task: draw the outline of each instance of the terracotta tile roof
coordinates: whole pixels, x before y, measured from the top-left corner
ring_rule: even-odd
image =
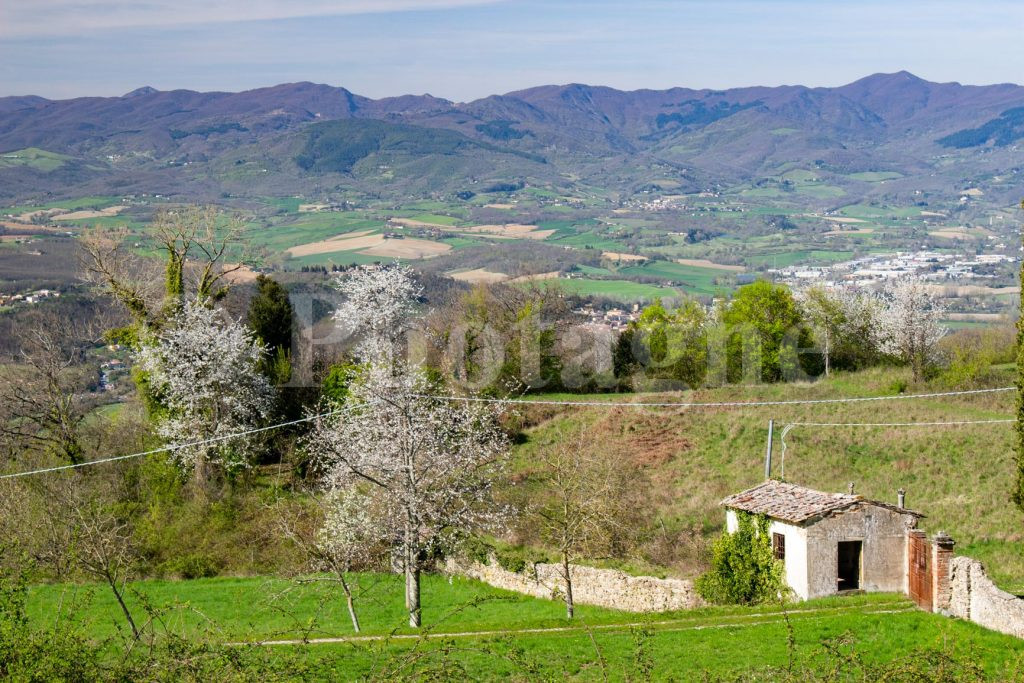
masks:
[[[919,517],[924,516],[912,511],[877,501],[867,500],[858,495],[821,492],[794,484],[773,480],[769,480],[752,488],[728,497],[720,502],[723,506],[756,514],[762,514],[781,521],[798,524],[816,517],[826,516],[831,513],[861,503],[877,506]]]

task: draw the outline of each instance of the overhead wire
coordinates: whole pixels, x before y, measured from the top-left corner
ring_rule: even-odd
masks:
[[[649,402],[583,401],[540,399],[509,399],[475,396],[454,396],[423,394],[414,394],[419,398],[451,401],[503,403],[508,404],[607,407],[663,407],[668,408],[741,407],[827,404],[934,398],[1015,391],[1017,387],[1001,387],[997,388],[914,394],[902,394],[881,396],[836,398],[721,402]]]
[[[883,396],[763,401],[709,402],[626,402],[604,401],[564,401],[541,399],[506,399],[485,397],[421,394],[414,394],[413,397],[451,401],[513,404],[606,407],[651,407],[674,408],[750,407],[828,404],[949,397],[1013,391],[1016,387],[1001,387],[997,388]],[[349,409],[337,410],[244,431],[184,443],[172,444],[141,452],[75,463],[0,475],[1,480],[74,469],[175,451],[196,446],[212,444],[311,421],[344,413]],[[984,421],[961,421],[948,423],[790,423],[784,429],[782,435],[782,459],[784,463],[786,445],[784,436],[793,426],[899,426],[951,424],[976,424]],[[1004,422],[1013,420],[994,420],[988,422]]]
[[[340,409],[276,424],[189,442],[171,444],[146,451],[75,463],[0,475],[0,480],[74,469],[95,465],[142,457],[226,441],[312,421],[319,419],[349,412],[351,408]]]

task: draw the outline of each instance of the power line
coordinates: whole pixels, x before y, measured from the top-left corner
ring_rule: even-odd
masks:
[[[450,401],[537,405],[583,406],[604,407],[696,407],[749,407],[846,403],[931,398],[1015,391],[1016,387],[997,388],[916,394],[902,394],[887,396],[855,397],[842,398],[721,402],[625,402],[603,401],[577,401],[533,399],[507,399],[472,396],[452,396],[421,394],[415,394],[414,397]]]
[[[796,422],[787,424],[782,431],[780,437],[781,446],[780,469],[780,475],[784,478],[785,457],[787,449],[786,436],[793,427],[801,426],[812,427],[868,427],[872,428],[895,427],[959,426],[967,425],[1013,423],[1017,420],[1013,418],[998,418],[996,419],[943,421],[913,422],[863,423],[848,423]]]
[[[505,399],[485,397],[453,396],[422,394],[414,394],[413,397],[452,401],[515,404],[608,407],[750,407],[864,402],[957,396],[1014,391],[1015,387],[885,396],[769,401],[713,402],[636,402],[564,401],[529,399]],[[302,423],[347,412],[351,409],[341,409],[255,429],[179,444],[172,444],[147,451],[78,463],[0,475],[0,480],[73,469],[146,456],[225,441]],[[953,424],[977,424],[985,421],[968,422],[968,421],[945,423],[790,423],[782,432],[782,460],[785,455],[785,434],[794,426],[801,425],[812,426],[899,426]],[[994,420],[989,422],[1011,422],[1014,420]]]
[[[195,441],[178,444],[172,444],[147,451],[71,464],[0,475],[0,479],[7,479],[66,470],[136,458],[198,446],[216,443],[307,422],[348,412],[350,407],[272,425]]]

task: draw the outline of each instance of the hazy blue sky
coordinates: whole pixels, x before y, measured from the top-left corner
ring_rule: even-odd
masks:
[[[629,89],[679,86],[720,88],[759,84],[839,85],[874,72],[906,69],[931,80],[979,84],[1024,80],[1024,0],[867,0],[637,0],[633,2],[553,0],[0,0],[0,94],[37,94],[49,97],[120,94],[136,87],[238,90],[300,80],[337,84],[369,97],[422,92],[459,101],[546,83],[580,82]]]

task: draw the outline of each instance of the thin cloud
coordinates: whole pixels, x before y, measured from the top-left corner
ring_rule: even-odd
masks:
[[[131,28],[157,28],[161,27],[368,14],[456,9],[498,3],[504,0],[220,0],[213,2],[209,0],[13,0],[0,3],[0,39],[52,35],[80,35],[87,32]]]

